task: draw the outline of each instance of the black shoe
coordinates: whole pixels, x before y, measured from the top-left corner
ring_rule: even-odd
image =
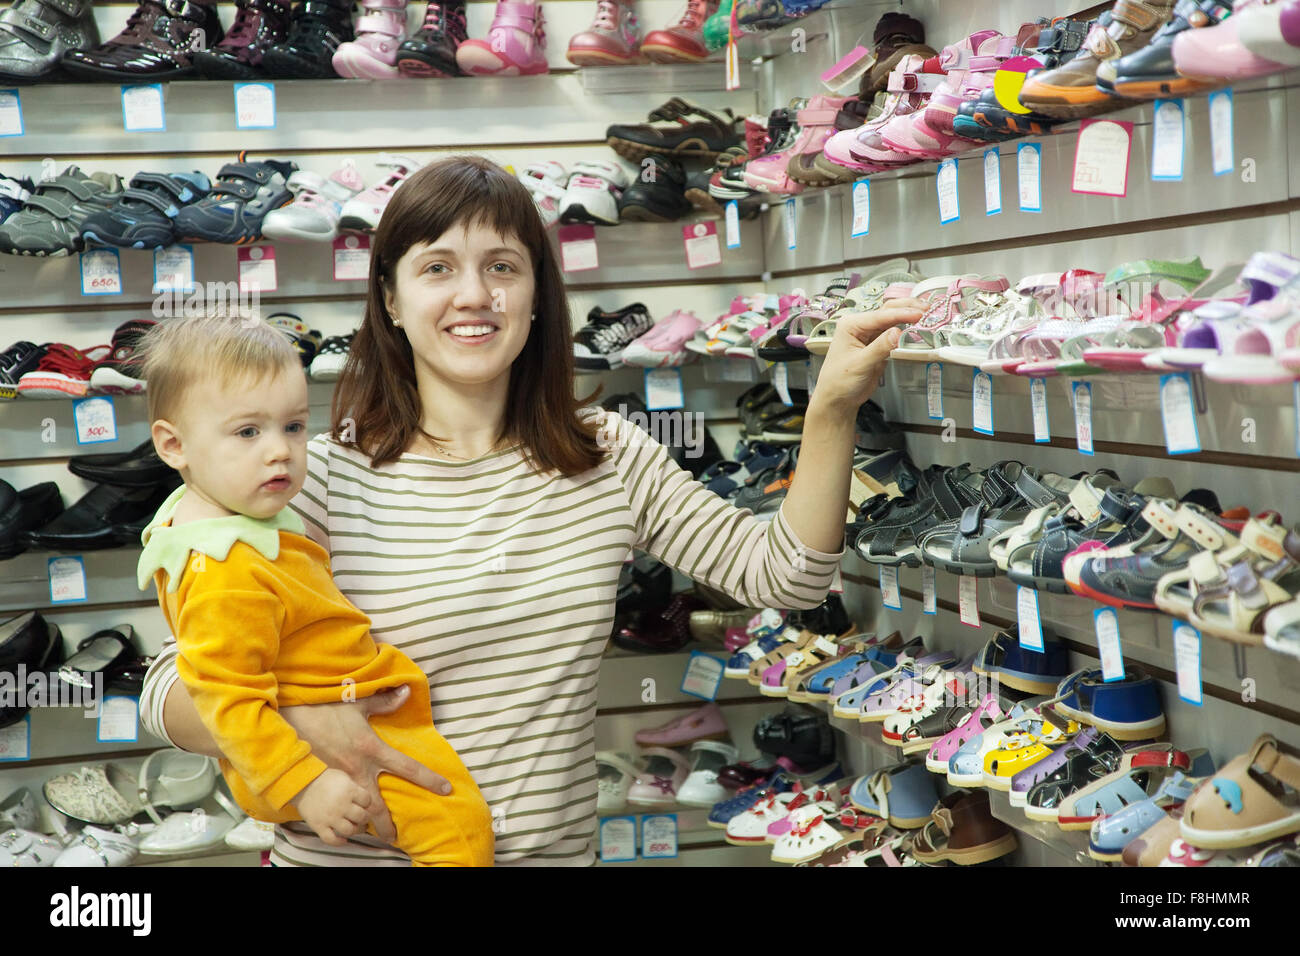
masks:
[[[589,311],[587,323],[575,333],[573,346],[576,369],[591,371],[604,371],[623,367],[622,356],[625,349],[633,340],[649,331],[654,322],[644,304],[636,303],[615,312],[605,312],[598,307]]]
[[[172,480],[177,473],[157,456],[151,438],[128,452],[75,456],[68,461],[68,469],[75,475],[97,483],[129,488],[149,488]]]
[[[139,544],[139,535],[172,491],[181,483],[179,475],[173,473],[173,480],[163,484],[133,490],[104,484],[95,487],[53,521],[35,531],[26,532],[21,540],[28,547],[44,550],[75,551],[111,548],[124,544]]]
[[[753,730],[753,743],[762,752],[777,757],[784,757],[798,765],[808,767],[820,767],[835,760],[835,745],[834,732],[825,716],[801,711],[793,711],[762,718]]]
[[[171,80],[187,77],[195,73],[191,56],[195,43],[201,36],[203,45],[216,45],[224,36],[214,0],[141,0],[118,35],[93,49],[68,51],[63,57],[62,66],[68,73],[83,79],[116,82]]]
[[[353,0],[304,0],[295,5],[287,38],[282,42],[269,47],[263,55],[262,64],[268,76],[280,78],[334,78],[338,76],[332,65],[332,57],[340,44],[354,40],[352,17]]]
[[[619,219],[626,221],[672,222],[687,214],[693,206],[685,195],[687,181],[685,173],[680,164],[661,154],[653,154],[641,164],[641,171],[635,180],[618,199]]]
[[[791,447],[776,465],[755,475],[730,499],[736,507],[750,509],[759,519],[770,520],[778,512],[792,482],[800,448],[796,445]]]
[[[787,620],[788,626],[810,631],[817,634],[827,636],[844,634],[853,625],[839,595],[829,594],[825,601],[813,609],[792,611]]]
[[[6,482],[0,479],[0,560],[12,558],[27,549],[21,538],[24,533],[43,526],[54,520],[63,510],[63,501],[57,484],[53,482],[43,482],[18,492]]]
[[[650,113],[646,123],[628,125],[618,124],[607,127],[606,136],[608,145],[621,155],[639,164],[642,158],[657,153],[679,157],[697,157],[713,160],[718,154],[741,141],[736,120],[729,109],[721,115],[711,112],[676,96]]]
[[[236,0],[236,13],[234,22],[220,43],[194,52],[191,57],[195,68],[205,79],[247,80],[265,76],[262,64],[263,57],[267,48],[287,40],[290,21],[290,0]]]
[[[205,197],[212,187],[207,176],[199,171],[188,173],[136,173],[122,197],[110,209],[92,214],[83,221],[81,230],[84,241],[126,248],[157,249],[173,245],[176,237],[174,219],[181,207]]]
[[[78,687],[93,688],[95,675],[100,673],[106,686],[124,668],[138,661],[140,653],[133,643],[134,631],[130,624],[124,624],[98,631],[82,640],[77,646],[76,651],[58,670],[60,680]]]
[[[27,674],[47,672],[58,666],[62,659],[62,638],[58,627],[45,620],[38,612],[30,611],[0,624],[0,673],[9,675],[13,686],[25,686],[25,680],[19,684],[19,667]],[[0,727],[7,727],[22,719],[29,711],[28,707],[9,706],[9,702],[0,697]]]
[[[446,2],[432,0],[428,4],[422,27],[399,46],[396,65],[402,76],[418,78],[443,77],[458,77],[466,75],[457,64],[456,51],[467,38],[467,33],[464,0],[450,0]]]
[[[653,612],[667,605],[671,597],[672,585],[672,570],[648,555],[640,554],[632,561],[624,565],[619,578],[616,600],[616,625],[632,619],[639,615]]]
[[[35,369],[45,355],[48,345],[38,346],[30,342],[18,341],[0,353],[0,401],[14,400],[17,396],[17,384],[22,375]]]
[[[906,434],[886,422],[883,411],[875,402],[869,400],[859,408],[856,418],[855,444],[858,449],[871,452],[883,452],[888,450],[904,448]]]

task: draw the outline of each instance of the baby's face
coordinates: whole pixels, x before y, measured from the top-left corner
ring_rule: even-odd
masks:
[[[263,520],[281,511],[302,487],[305,475],[308,416],[308,392],[303,370],[287,365],[270,377],[225,383],[212,379],[196,383],[188,392],[179,419],[190,486],[227,511]]]

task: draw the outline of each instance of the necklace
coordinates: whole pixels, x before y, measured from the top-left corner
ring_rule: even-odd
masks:
[[[440,443],[430,438],[429,441],[437,450],[447,457],[460,461],[469,461],[470,459],[463,457],[452,452]]]

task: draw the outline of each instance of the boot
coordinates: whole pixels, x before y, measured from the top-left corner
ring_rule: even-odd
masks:
[[[236,15],[232,26],[220,43],[203,50],[196,50],[191,56],[198,74],[208,79],[248,80],[263,77],[262,59],[267,48],[286,39],[290,23],[290,0],[236,0]]]
[[[341,77],[364,79],[391,79],[400,76],[396,64],[398,49],[404,39],[406,16],[406,0],[361,0],[364,12],[356,26],[357,36],[355,40],[341,44],[333,55],[332,62],[335,70]]]
[[[43,80],[58,72],[63,55],[72,50],[82,50],[97,46],[100,42],[90,0],[17,0],[12,7],[0,15],[0,83],[23,83]]]
[[[540,2],[524,2],[520,0],[498,0],[488,40],[471,39],[464,42],[457,51],[457,61],[463,71],[471,75],[491,75],[512,76],[545,74],[549,69],[545,54],[544,14]]]
[[[354,40],[352,19],[352,0],[302,0],[294,5],[287,39],[268,48],[263,55],[263,66],[268,76],[280,78],[335,78],[337,74],[331,61],[340,44]]]
[[[718,0],[687,0],[687,8],[678,22],[662,30],[651,31],[642,42],[642,54],[654,63],[700,62],[708,58],[709,52],[704,42],[703,28],[705,21],[717,13],[719,5]]]
[[[570,41],[566,56],[569,61],[578,66],[599,66],[639,62],[640,28],[631,0],[598,0],[596,15],[588,31],[575,35]]]
[[[84,79],[114,82],[172,80],[191,76],[196,72],[192,60],[192,50],[215,45],[223,39],[223,29],[217,16],[215,0],[141,0],[120,34],[90,50],[74,50],[65,54],[62,63],[67,72]]]
[[[456,60],[457,49],[467,40],[465,0],[429,0],[422,27],[399,47],[397,66],[402,76],[419,78],[434,77],[455,77],[464,75]]]

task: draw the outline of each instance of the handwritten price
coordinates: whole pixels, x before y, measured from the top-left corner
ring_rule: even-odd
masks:
[[[99,276],[91,278],[88,284],[92,288],[116,288],[119,284],[119,278],[115,275],[107,275],[105,276]]]
[[[648,849],[648,852],[653,853],[665,853],[672,849],[671,844],[664,842],[659,843],[651,843]]]

